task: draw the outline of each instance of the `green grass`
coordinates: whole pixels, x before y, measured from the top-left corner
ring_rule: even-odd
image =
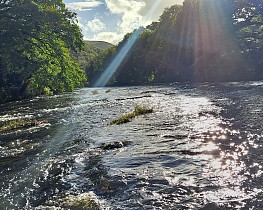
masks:
[[[118,125],[126,123],[131,122],[131,120],[137,116],[144,115],[144,114],[153,113],[153,108],[149,107],[145,105],[136,105],[133,112],[128,113],[121,116],[119,118],[112,121],[111,121],[110,125],[114,125],[114,124]]]

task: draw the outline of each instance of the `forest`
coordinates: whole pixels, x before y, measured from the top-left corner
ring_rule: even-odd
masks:
[[[77,88],[87,85],[92,86],[101,86],[97,82],[106,68],[111,68],[112,63],[119,59],[107,81],[103,85],[126,86],[184,81],[199,82],[207,81],[218,82],[229,81],[258,80],[263,79],[262,64],[263,32],[263,0],[185,0],[183,5],[176,5],[165,9],[158,22],[154,22],[146,27],[140,27],[132,33],[126,34],[123,40],[116,46],[112,46],[106,49],[99,49],[84,42],[82,33],[77,23],[77,14],[66,8],[62,0],[0,0],[0,103],[44,94],[49,95],[73,91]],[[130,50],[125,50],[130,43]]]
[[[107,83],[109,85],[119,85],[124,86],[183,81],[200,82],[209,81],[214,82],[256,80],[263,79],[263,73],[262,69],[263,25],[262,19],[263,11],[263,0],[185,0],[183,5],[175,5],[166,9],[160,17],[158,22],[154,22],[150,25],[144,28],[140,28],[131,33],[126,35],[123,40],[117,46],[107,50],[97,56],[86,68],[90,83],[94,85],[104,70],[108,66],[116,59],[127,43],[131,42],[135,33],[139,33],[135,43],[115,70],[111,78]]]

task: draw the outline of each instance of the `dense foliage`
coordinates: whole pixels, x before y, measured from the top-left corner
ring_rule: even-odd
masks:
[[[83,69],[87,68],[90,64],[102,51],[102,49],[101,49],[87,41],[84,41],[84,44],[83,49],[82,49],[76,53],[74,53],[74,55],[78,60],[79,63],[82,68]]]
[[[101,67],[102,65],[106,60],[105,56],[107,55],[108,57],[114,53],[115,52],[114,47],[115,46],[111,44],[106,42],[100,41],[84,41],[85,45],[84,45],[83,49],[75,54],[82,69],[85,69],[87,78],[89,78],[88,83],[90,85],[92,85],[94,80],[95,76],[100,74],[102,69]]]
[[[116,52],[116,48],[117,47],[113,46],[109,48],[101,51],[97,55],[92,58],[84,68],[86,72],[86,74],[89,79],[89,85],[92,86],[93,86],[99,77],[102,73],[105,67],[110,63]]]
[[[76,14],[66,9],[62,0],[0,0],[0,94],[0,102],[43,94],[61,93],[67,91],[72,91],[77,87],[83,86],[86,79],[85,73],[80,67],[76,59],[72,56],[72,52],[76,52],[83,47],[82,35],[76,21]]]
[[[164,82],[185,81],[233,81],[257,79],[263,79],[263,73],[262,69],[263,65],[262,55],[263,39],[263,0],[185,0],[183,6],[177,5],[165,9],[158,22],[155,22],[142,30],[136,42],[126,56],[108,84],[121,85],[135,85]],[[100,72],[107,67],[121,50],[124,45],[130,40],[133,34],[127,34],[124,39],[116,48],[109,50],[96,58],[87,70],[90,78],[96,80],[97,75],[93,72]]]

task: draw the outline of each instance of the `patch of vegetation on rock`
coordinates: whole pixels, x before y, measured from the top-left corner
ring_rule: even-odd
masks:
[[[67,209],[76,210],[100,210],[100,208],[98,204],[95,201],[90,194],[86,193],[83,193],[83,194],[76,196],[72,196],[67,199],[63,204],[63,207]]]
[[[154,112],[153,108],[149,107],[145,105],[136,105],[133,112],[128,113],[121,116],[117,119],[114,120],[110,122],[110,125],[114,125],[114,124],[118,125],[126,123],[131,122],[132,119],[138,116],[146,114],[152,113]]]
[[[45,122],[29,119],[17,119],[15,120],[11,120],[6,122],[0,123],[0,132],[5,132],[21,128],[26,128],[31,127],[38,126],[43,123]]]
[[[90,93],[92,93],[92,95],[96,95],[100,93],[99,92],[98,90],[94,90]]]

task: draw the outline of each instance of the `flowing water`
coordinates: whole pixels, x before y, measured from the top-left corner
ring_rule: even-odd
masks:
[[[36,121],[34,125],[6,130],[0,133],[0,209],[62,209],[65,198],[90,195],[99,206],[99,209],[215,209],[263,209],[263,96],[263,82],[246,82],[248,83],[198,84],[174,84],[162,86],[94,89],[85,88],[68,95],[36,98],[32,100],[8,103],[0,106],[0,123],[22,119]],[[109,125],[110,121],[125,113],[132,111],[136,104],[144,104],[154,108],[154,113],[136,117],[129,123],[121,125]],[[116,144],[112,142],[119,142],[118,147],[105,147]]]

